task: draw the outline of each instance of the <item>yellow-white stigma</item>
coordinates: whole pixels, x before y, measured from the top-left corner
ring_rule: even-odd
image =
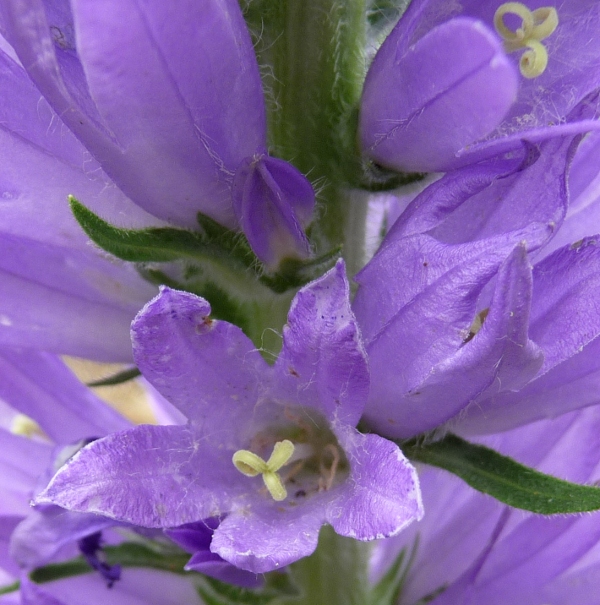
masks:
[[[529,49],[520,57],[520,70],[523,76],[529,79],[535,78],[544,72],[548,63],[548,54],[546,48],[541,42],[555,31],[558,25],[558,13],[554,7],[542,7],[532,11],[520,2],[508,2],[501,5],[497,10],[494,16],[494,25],[498,34],[504,39],[504,47],[507,52],[512,52],[525,48]],[[503,21],[506,14],[515,15],[521,19],[521,26],[514,31],[510,30]]]
[[[17,414],[12,420],[10,428],[10,432],[16,435],[31,438],[34,436],[45,436],[39,425],[34,420],[27,416],[22,414]]]
[[[259,456],[248,450],[240,450],[235,453],[232,458],[233,463],[238,470],[246,476],[253,477],[262,474],[263,480],[267,489],[275,501],[283,501],[287,496],[287,491],[283,484],[277,471],[282,467],[289,462],[295,448],[292,442],[286,439],[282,441],[275,443],[272,454],[266,462]]]

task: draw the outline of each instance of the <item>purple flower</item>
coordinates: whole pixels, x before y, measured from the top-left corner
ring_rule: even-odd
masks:
[[[574,385],[597,366],[594,342],[600,331],[595,305],[599,285],[596,278],[600,261],[596,238],[589,238],[572,247],[556,251],[532,268],[529,259],[546,243],[562,223],[568,207],[566,175],[577,141],[558,138],[532,148],[526,158],[497,159],[450,173],[424,190],[409,206],[394,225],[376,256],[356,277],[360,287],[353,305],[364,335],[371,364],[372,385],[364,418],[381,434],[404,438],[436,427],[450,420],[453,431],[484,432],[500,430],[549,416],[553,416],[590,403],[590,398],[561,392],[561,386]]]
[[[404,548],[415,557],[407,573],[399,605],[414,605],[427,595],[440,595],[431,600],[432,605],[475,604],[502,605],[513,602],[565,605],[591,605],[596,602],[600,564],[600,533],[599,514],[544,517],[510,509],[487,496],[474,491],[451,475],[435,469],[424,469],[421,475],[424,500],[428,515],[397,538],[379,544],[375,571],[378,575],[394,556]],[[484,439],[483,443],[543,471],[580,483],[595,482],[600,476],[599,431],[600,415],[597,407],[569,413],[552,421],[543,421]]]
[[[594,0],[568,0],[555,7],[537,0],[525,4],[468,0],[454,6],[439,0],[416,0],[411,3],[395,28],[380,48],[368,72],[361,103],[360,138],[365,153],[381,165],[405,171],[443,171],[476,162],[520,147],[523,140],[535,141],[597,128],[597,123],[585,118],[573,120],[568,117],[576,106],[600,87],[600,42],[595,34],[600,24],[600,8]]]
[[[185,524],[179,527],[165,530],[165,534],[178,545],[193,555],[185,567],[186,570],[193,570],[227,583],[250,588],[255,588],[263,585],[263,579],[258,575],[238,568],[227,562],[217,554],[210,551],[210,546],[214,532],[222,521],[217,518],[209,518],[202,521]]]
[[[275,268],[282,258],[307,258],[310,252],[309,243],[303,229],[310,223],[315,202],[315,194],[308,180],[287,162],[264,155],[257,155],[245,160],[239,167],[234,177],[232,193],[234,213],[243,231],[253,245],[253,249],[257,256],[269,266]]]
[[[256,214],[268,209],[273,233],[248,230],[247,237],[261,259],[271,265],[278,252],[288,253],[299,237],[297,230],[308,221],[313,208],[304,190],[312,187],[304,180],[300,191],[295,191],[296,183],[304,178],[290,165],[266,186],[272,193],[265,198],[247,197],[240,213],[234,212],[231,191],[234,173],[254,156],[266,154],[266,119],[261,81],[252,43],[236,0],[179,0],[173,3],[122,1],[34,1],[10,0],[0,7],[0,30],[14,49],[28,75],[54,111],[47,111],[57,132],[70,129],[93,158],[85,171],[100,171],[118,198],[128,199],[154,217],[185,228],[198,229],[197,213],[205,213],[229,228],[242,228],[255,221]],[[79,189],[77,180],[69,179],[70,192],[88,206],[96,203],[87,185]],[[269,247],[271,239],[290,238],[291,244],[273,252]],[[22,90],[12,91],[9,106],[16,112]],[[68,145],[52,154],[74,157]],[[44,180],[43,198],[46,202],[50,188]],[[27,120],[27,135],[35,126],[35,120]],[[105,217],[109,210],[102,205],[100,211]],[[58,167],[57,173],[62,176],[67,168]],[[274,199],[282,189],[287,194]]]
[[[0,302],[0,343],[9,346],[23,346],[107,361],[131,361],[128,327],[136,312],[156,292],[131,267],[108,259],[91,248],[79,226],[70,214],[66,200],[68,194],[77,191],[93,208],[117,221],[126,220],[129,226],[138,227],[157,221],[132,203],[114,185],[77,139],[66,129],[21,68],[0,50],[0,85],[7,92],[0,107],[0,118],[3,125],[0,141],[3,156],[0,218],[0,274],[3,286]]]
[[[129,423],[99,400],[77,380],[58,358],[34,351],[4,348],[0,356],[0,446],[0,584],[5,587],[18,579],[21,583],[20,590],[2,597],[2,601],[28,604],[75,605],[81,602],[81,594],[85,595],[86,603],[102,605],[107,602],[129,605],[142,602],[158,605],[169,603],[201,603],[191,581],[179,575],[156,571],[129,568],[119,576],[117,567],[106,565],[101,556],[102,541],[100,532],[119,524],[112,520],[93,514],[72,513],[54,505],[45,505],[31,509],[30,500],[48,481],[58,467],[84,443],[72,445],[74,440],[101,435],[127,428]],[[40,584],[33,583],[27,575],[33,568],[50,562],[58,563],[82,553],[97,573]],[[36,427],[31,437],[10,433],[8,426],[14,430]]]
[[[283,336],[283,348],[274,366],[268,366],[249,339],[234,325],[211,319],[209,304],[201,298],[166,288],[141,311],[132,328],[136,362],[148,380],[190,419],[188,425],[165,427],[141,426],[98,441],[83,449],[58,473],[37,502],[52,502],[73,511],[97,513],[147,527],[174,527],[212,517],[225,516],[212,538],[211,550],[234,565],[257,573],[279,568],[314,551],[321,525],[328,522],[338,534],[364,540],[393,535],[422,514],[416,474],[396,445],[378,436],[361,434],[354,429],[362,413],[370,384],[366,360],[349,301],[344,265],[340,262],[333,270],[301,290],[294,299]]]

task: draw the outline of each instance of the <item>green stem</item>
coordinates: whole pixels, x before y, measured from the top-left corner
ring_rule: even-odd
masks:
[[[366,18],[365,0],[254,0],[247,5],[246,16],[257,43],[257,56],[263,71],[269,111],[269,132],[271,152],[293,163],[313,182],[318,193],[318,215],[310,234],[318,255],[343,243],[347,214],[346,190],[360,172],[360,163],[356,142],[356,129],[358,106],[365,70],[364,50],[365,46]]]
[[[295,563],[291,566],[293,577],[302,592],[301,596],[285,602],[285,605],[364,605],[369,602],[370,589],[367,575],[370,544],[339,536],[330,527],[326,526],[321,529],[318,547],[314,554]]]

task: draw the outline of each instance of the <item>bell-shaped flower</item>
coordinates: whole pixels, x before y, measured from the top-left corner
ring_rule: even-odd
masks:
[[[568,0],[555,6],[532,3],[468,0],[452,7],[442,0],[414,0],[375,56],[366,79],[361,106],[360,139],[365,154],[382,165],[405,171],[444,171],[476,162],[520,147],[523,140],[534,142],[556,136],[596,129],[599,125],[587,117],[568,117],[581,101],[597,107],[597,92],[600,87],[600,42],[595,34],[600,26],[600,8],[594,0]]]
[[[130,423],[92,394],[57,357],[30,350],[3,348],[0,354],[0,487],[2,498],[0,506],[0,585],[9,585],[20,578],[20,590],[2,598],[7,602],[14,596],[24,603],[60,603],[64,605],[79,604],[78,591],[84,590],[87,603],[140,603],[199,603],[192,582],[173,574],[150,570],[121,569],[120,565],[108,565],[101,554],[105,535],[111,544],[122,542],[123,537],[110,530],[116,526],[123,525],[100,515],[69,512],[53,504],[31,508],[31,499],[45,486],[56,470],[84,445],[95,438],[130,427]],[[27,575],[35,568],[51,563],[59,563],[81,554],[97,573],[40,584],[33,583]],[[257,576],[239,570],[226,563],[203,566],[203,573],[230,581],[245,573],[243,581],[257,583]],[[196,543],[197,557],[211,558],[208,545]]]
[[[140,312],[132,328],[135,358],[145,377],[190,420],[186,426],[142,426],[98,440],[80,451],[53,479],[37,503],[54,503],[73,511],[97,513],[142,526],[171,528],[213,517],[224,517],[213,536],[210,550],[238,567],[258,573],[279,568],[313,552],[321,525],[328,522],[338,534],[366,541],[395,534],[422,514],[416,473],[396,445],[376,435],[363,435],[354,428],[362,414],[369,387],[367,362],[349,300],[343,262],[299,291],[292,304],[283,336],[283,348],[274,366],[269,366],[249,339],[236,326],[210,318],[209,303],[198,297],[166,288]]]
[[[149,214],[177,226],[198,230],[197,213],[206,214],[231,230],[255,225],[254,218],[273,202],[252,195],[245,200],[243,213],[234,212],[231,189],[234,175],[249,157],[266,154],[266,115],[261,80],[251,39],[237,0],[216,0],[137,3],[133,0],[102,2],[67,0],[62,2],[9,0],[0,7],[0,31],[11,44],[27,73],[54,111],[57,131],[63,124],[71,130],[119,192]],[[298,226],[307,222],[305,198],[309,182],[303,181],[297,202],[292,193],[302,176],[289,165],[276,186],[286,194],[279,197],[279,206],[291,204],[290,208],[280,209],[286,217],[267,224],[275,231],[267,238],[258,238],[252,229],[247,236],[259,256],[271,264],[278,251],[264,250],[264,242],[271,240],[285,252],[297,253]],[[73,181],[69,192],[89,206],[95,203]],[[18,92],[10,95],[18,103]],[[301,250],[307,256],[307,243]],[[298,205],[300,217],[294,217]]]
[[[478,20],[464,18],[456,18],[435,27],[412,45],[407,47],[404,29],[398,24],[379,50],[368,72],[361,101],[360,134],[362,146],[368,156],[380,164],[405,171],[438,171],[455,158],[456,152],[493,131],[503,120],[517,97],[518,78],[497,37]]]
[[[568,404],[560,389],[576,379],[577,368],[598,365],[595,340],[600,333],[597,315],[593,310],[598,293],[597,275],[600,258],[595,237],[585,240],[571,249],[561,249],[537,264],[532,273],[529,257],[551,238],[564,219],[568,204],[566,172],[577,141],[557,138],[543,144],[539,149],[532,147],[524,161],[500,159],[452,172],[425,189],[401,215],[372,261],[357,276],[360,287],[353,305],[364,334],[371,365],[372,385],[364,418],[383,435],[408,437],[451,421],[452,430],[478,432],[503,429],[587,405],[589,398],[571,397]],[[547,396],[550,383],[557,387],[552,397]]]
[[[197,226],[196,215],[199,211],[233,227],[228,180],[243,158],[265,146],[265,117],[260,78],[250,38],[236,1],[178,1],[174,3],[149,2],[142,6],[131,0],[106,2],[37,0],[33,2],[14,0],[4,3],[0,12],[2,33],[15,50],[27,72],[47,101],[120,189],[137,205],[164,220],[189,227]]]

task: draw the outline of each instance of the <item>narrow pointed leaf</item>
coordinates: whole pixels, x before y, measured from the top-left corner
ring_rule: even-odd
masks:
[[[142,374],[136,367],[130,367],[109,376],[96,380],[87,383],[87,386],[92,387],[113,386],[118,385],[136,378]]]
[[[111,225],[96,215],[71,196],[69,200],[73,215],[87,235],[100,247],[106,251],[123,260],[134,262],[167,262],[187,257],[198,258],[214,257],[218,251],[207,245],[202,234],[184,230],[171,228],[151,228],[140,230],[121,229]]]
[[[455,474],[475,489],[492,496],[498,500],[513,507],[544,515],[584,512],[600,509],[600,488],[571,483],[539,472],[484,446],[470,443],[450,433],[442,439],[432,443],[418,443],[413,440],[402,444],[403,451],[410,459],[439,467]]]
[[[269,590],[261,591],[255,591],[227,584],[213,578],[205,577],[201,586],[198,586],[198,592],[207,605],[267,605],[280,596],[277,592],[273,592]]]
[[[333,265],[339,256],[340,249],[336,248],[319,257],[302,261],[290,259],[283,262],[279,271],[270,275],[250,248],[243,234],[229,230],[205,215],[199,214],[198,221],[203,233],[166,227],[135,230],[118,228],[108,223],[92,212],[71,195],[69,201],[73,215],[81,227],[94,243],[104,250],[122,260],[139,263],[155,263],[170,262],[183,259],[192,260],[201,265],[206,261],[212,261],[235,272],[244,280],[250,270],[259,283],[277,293],[298,288],[316,278]]]
[[[158,552],[142,544],[126,542],[115,546],[106,546],[102,550],[106,557],[107,563],[111,565],[120,565],[125,568],[132,567],[142,567],[182,574],[195,573],[184,571],[184,567],[190,557],[187,553],[179,552]],[[38,568],[30,573],[30,579],[39,584],[93,572],[89,564],[81,556],[70,560],[59,563],[51,564]]]
[[[12,584],[0,587],[0,596],[14,592],[15,592],[20,589],[20,581],[17,581]]]
[[[398,602],[402,587],[408,568],[405,564],[406,550],[403,549],[385,574],[373,588],[371,594],[371,605],[393,605]]]

